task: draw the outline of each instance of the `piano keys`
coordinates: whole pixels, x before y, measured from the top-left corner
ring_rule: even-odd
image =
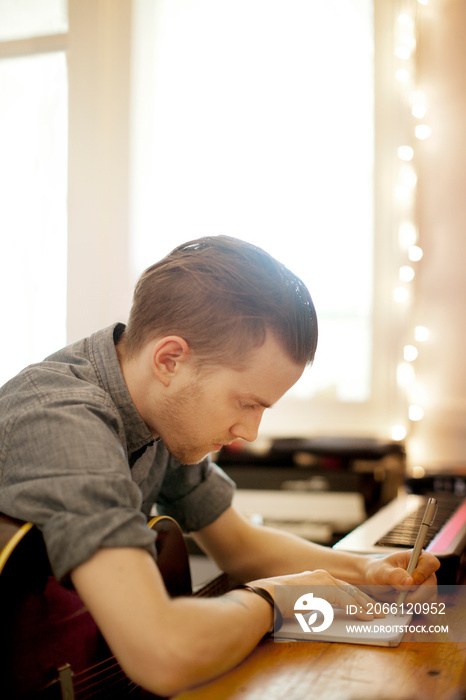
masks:
[[[438,557],[441,562],[441,567],[437,574],[438,583],[442,585],[456,584],[460,577],[464,563],[466,546],[466,499],[464,495],[443,492],[423,495],[408,494],[400,496],[386,505],[334,545],[335,550],[364,554],[381,555],[413,547],[421,518],[429,495],[434,496],[440,504],[435,521],[429,531],[425,549]]]

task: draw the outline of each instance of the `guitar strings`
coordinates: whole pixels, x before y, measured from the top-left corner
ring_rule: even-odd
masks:
[[[113,697],[113,689],[119,685],[121,687],[126,686],[126,692],[132,692],[139,688],[126,676],[114,657],[109,658],[76,675],[73,680],[74,689],[77,696],[84,698],[97,697],[97,694],[105,693],[107,697]],[[101,687],[104,682],[106,687]]]

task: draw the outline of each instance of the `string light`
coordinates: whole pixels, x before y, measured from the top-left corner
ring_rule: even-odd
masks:
[[[427,398],[427,392],[425,386],[414,378],[410,383],[407,389],[407,393],[409,394],[409,400],[411,404],[416,404],[422,406],[426,404]],[[408,366],[413,367],[413,365],[411,364]]]
[[[412,384],[415,380],[415,373],[413,365],[407,362],[402,362],[398,364],[397,371],[397,382],[401,388],[405,388]]]
[[[419,119],[423,119],[426,115],[427,111],[427,104],[425,92],[421,90],[415,90],[410,93],[411,112],[414,117]]]
[[[410,75],[408,70],[404,68],[401,68],[396,71],[396,79],[400,82],[404,83],[408,83],[410,78]]]
[[[393,296],[396,303],[402,304],[407,302],[409,298],[409,294],[408,290],[404,287],[396,287],[393,292]]]
[[[407,266],[402,266],[399,270],[399,277],[401,281],[406,282],[410,282],[414,279],[415,275],[415,273],[414,269],[410,266],[406,265]]]
[[[405,102],[408,115],[407,124],[411,124],[411,134],[406,135],[395,151],[398,161],[398,174],[394,189],[400,220],[398,224],[398,240],[400,251],[400,260],[398,268],[398,283],[394,285],[393,297],[406,315],[412,307],[408,305],[413,295],[412,285],[416,275],[416,265],[423,259],[423,251],[418,242],[418,232],[415,222],[417,176],[415,158],[418,146],[413,145],[428,139],[432,134],[432,130],[427,121],[427,102],[426,93],[415,85],[415,72],[414,57],[417,42],[416,11],[416,0],[405,0],[405,11],[396,16],[394,54],[396,63],[394,73],[396,81],[400,84],[400,95],[401,103]],[[411,425],[421,421],[424,416],[427,399],[425,387],[416,379],[415,365],[419,355],[418,345],[426,342],[430,338],[429,330],[424,326],[418,325],[407,334],[402,351],[402,361],[398,362],[396,374],[397,384],[403,392],[407,422]],[[411,429],[401,421],[391,427],[392,440],[400,441],[406,438]],[[421,475],[425,472],[422,467],[416,466],[416,475]],[[417,0],[418,5],[427,5],[429,0]],[[408,91],[404,89],[402,85],[407,85]]]
[[[414,188],[417,183],[417,175],[414,169],[411,165],[403,164],[400,169],[400,176],[399,174],[401,184],[402,184],[409,188]]]
[[[411,202],[412,196],[412,188],[402,184],[399,184],[395,189],[395,196],[397,200],[401,203],[408,204]]]
[[[407,433],[405,426],[400,424],[397,424],[392,426],[391,433],[392,439],[396,441],[400,441],[402,440],[406,437]]]
[[[411,245],[408,251],[408,256],[410,261],[413,262],[417,262],[421,260],[423,256],[423,251],[420,247],[416,245]]]
[[[421,420],[424,416],[424,411],[421,406],[415,405],[410,405],[408,411],[408,416],[410,421],[416,422]]]
[[[398,26],[405,27],[412,34],[414,30],[414,21],[412,17],[407,13],[402,13],[397,17]]]
[[[397,152],[398,156],[399,159],[403,161],[408,162],[412,160],[414,156],[414,150],[411,146],[407,145],[404,145],[399,147]]]
[[[412,222],[407,221],[403,221],[399,227],[399,243],[401,248],[408,250],[412,246],[416,244],[417,240],[417,232],[416,228]]]
[[[420,124],[415,127],[415,135],[417,139],[421,140],[425,140],[429,138],[431,136],[432,130],[430,126],[426,124]]]
[[[418,355],[418,349],[413,345],[409,344],[404,346],[403,353],[404,359],[408,362],[412,362],[417,359]]]
[[[398,183],[395,189],[395,194],[396,198],[399,202],[407,204],[410,203],[414,195],[414,190],[417,183],[417,175],[413,167],[409,164],[403,163],[399,170],[399,174]]]
[[[414,20],[408,13],[402,13],[397,17],[396,34],[396,39],[394,52],[397,57],[407,61],[410,58],[416,47],[415,26]]]
[[[429,338],[430,337],[430,333],[429,329],[423,326],[416,326],[415,331],[415,337],[416,341],[421,342],[426,342]]]

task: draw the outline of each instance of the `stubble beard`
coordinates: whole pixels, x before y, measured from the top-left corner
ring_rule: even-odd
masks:
[[[205,458],[210,452],[207,446],[196,446],[192,441],[188,443],[185,436],[186,432],[190,434],[190,418],[195,414],[197,406],[204,393],[199,383],[195,383],[188,389],[180,392],[169,400],[162,409],[164,430],[162,430],[161,438],[170,454],[181,463],[187,465],[197,464]]]

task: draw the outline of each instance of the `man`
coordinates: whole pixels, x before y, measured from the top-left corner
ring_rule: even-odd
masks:
[[[209,459],[208,454],[237,439],[255,440],[263,412],[274,404],[295,383],[314,356],[317,340],[316,314],[307,289],[295,275],[259,248],[221,235],[184,244],[144,273],[137,285],[128,325],[116,324],[49,357],[45,362],[29,367],[5,385],[0,393],[1,460],[0,465],[0,512],[35,523],[41,529],[54,575],[62,582],[70,578],[124,670],[136,682],[155,693],[169,695],[228,670],[246,655],[273,626],[272,595],[276,584],[330,585],[332,602],[343,606],[355,600],[365,610],[369,598],[345,584],[400,586],[422,584],[414,595],[427,596],[439,564],[433,556],[424,553],[412,577],[406,573],[409,553],[376,560],[335,552],[290,535],[251,525],[231,507],[233,484]],[[159,512],[173,516],[223,570],[250,585],[215,599],[169,598],[155,560],[154,534],[146,525],[146,517],[155,503]]]

